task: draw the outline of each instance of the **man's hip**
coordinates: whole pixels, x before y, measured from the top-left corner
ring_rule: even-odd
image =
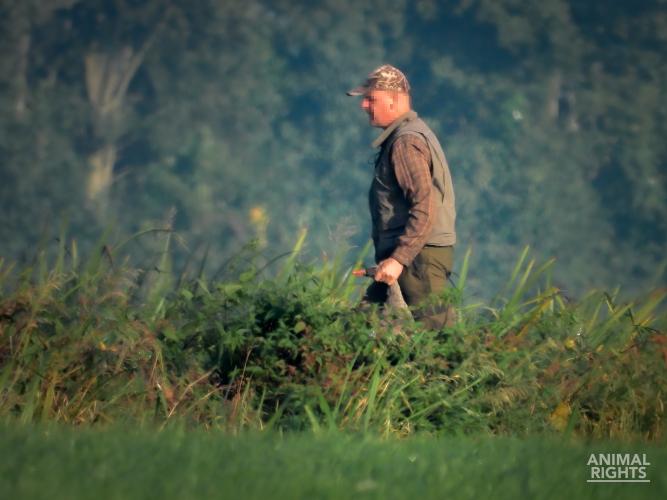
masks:
[[[398,280],[402,292],[407,305],[416,306],[433,293],[440,293],[446,288],[448,279],[453,267],[454,249],[451,245],[440,247],[426,245],[409,265],[405,267]]]

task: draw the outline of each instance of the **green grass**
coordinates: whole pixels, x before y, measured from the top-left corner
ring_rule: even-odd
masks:
[[[106,430],[76,429],[58,426],[0,426],[0,490],[7,499],[126,499],[243,498],[272,499],[357,498],[518,499],[645,499],[666,498],[667,450],[645,444],[635,445],[606,443],[584,444],[544,438],[451,437],[436,438],[423,435],[402,440],[383,440],[364,434],[311,434],[246,433],[235,436],[223,433],[169,429],[164,431],[115,429]],[[590,484],[587,463],[590,452],[646,453],[651,465],[647,471],[651,484]]]
[[[524,435],[559,433],[587,438],[665,441],[664,396],[667,392],[664,374],[667,351],[665,290],[656,290],[631,302],[619,302],[617,294],[595,291],[573,303],[548,282],[553,261],[538,266],[525,250],[519,258],[505,289],[490,304],[469,304],[465,299],[466,254],[459,286],[434,299],[456,303],[460,321],[453,327],[431,332],[410,319],[354,310],[358,288],[339,258],[320,264],[302,264],[295,258],[305,241],[302,233],[291,255],[274,274],[264,274],[253,256],[246,256],[219,281],[207,280],[203,276],[175,279],[170,273],[149,279],[147,271],[119,264],[118,246],[102,245],[103,250],[81,261],[74,245],[66,258],[63,245],[53,265],[42,259],[18,275],[0,262],[0,285],[8,291],[0,299],[0,415],[26,423],[55,421],[76,424],[150,423],[164,426],[179,418],[190,425],[235,432],[246,429],[371,431],[383,436],[405,436],[414,433]],[[171,238],[167,231],[158,269],[169,269],[166,257]]]
[[[137,270],[121,258],[119,245],[100,244],[101,251],[80,259],[75,242],[66,247],[63,238],[53,263],[41,253],[34,266],[20,270],[0,262],[0,416],[5,422],[0,428],[0,492],[3,498],[373,498],[666,498],[664,474],[667,461],[665,422],[667,343],[666,289],[653,290],[630,301],[620,301],[618,291],[593,290],[576,302],[568,299],[550,280],[553,261],[540,264],[530,259],[528,248],[521,254],[503,290],[489,303],[470,303],[465,291],[469,252],[464,256],[459,285],[433,300],[457,305],[459,321],[455,326],[432,332],[405,316],[354,310],[363,282],[353,280],[340,255],[329,261],[305,265],[296,258],[307,236],[302,232],[290,256],[281,263],[258,259],[251,246],[214,279],[205,278],[203,261],[196,276],[168,272],[171,231],[164,231],[164,247],[155,266]],[[590,451],[648,453],[651,484],[589,484],[587,462]],[[367,247],[353,266],[362,264]]]

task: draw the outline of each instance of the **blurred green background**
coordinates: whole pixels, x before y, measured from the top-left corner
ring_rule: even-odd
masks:
[[[491,296],[506,279],[523,245],[530,245],[538,256],[558,258],[553,282],[575,297],[587,288],[620,286],[628,294],[667,284],[665,248],[667,240],[667,100],[667,2],[660,0],[604,2],[564,0],[455,0],[451,1],[357,0],[296,1],[292,0],[1,0],[0,5],[0,257],[29,262],[39,244],[55,248],[65,220],[67,236],[90,248],[107,226],[119,235],[171,224],[183,239],[174,256],[174,267],[207,255],[206,268],[212,273],[246,242],[255,237],[268,258],[290,250],[301,227],[309,228],[307,246],[311,256],[331,255],[366,244],[370,229],[366,198],[374,153],[369,144],[378,133],[346,91],[379,64],[391,63],[405,71],[412,85],[414,107],[440,137],[449,160],[457,195],[459,258],[467,246],[474,248],[468,290],[479,296]],[[132,243],[137,262],[152,262],[161,244],[145,237]]]

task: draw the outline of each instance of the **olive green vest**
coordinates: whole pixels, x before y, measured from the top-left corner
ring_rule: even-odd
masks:
[[[391,125],[374,141],[373,146],[381,146],[375,165],[374,176],[369,193],[369,204],[372,222],[372,235],[375,246],[376,259],[380,260],[391,254],[398,244],[398,239],[404,232],[409,215],[410,206],[399,185],[390,158],[391,147],[396,139],[405,134],[413,134],[422,137],[430,147],[430,167],[434,188],[432,192],[435,208],[435,215],[432,228],[426,241],[426,245],[439,246],[450,246],[456,243],[455,222],[455,201],[452,181],[445,155],[438,140],[431,130],[417,115],[413,110],[400,117]]]

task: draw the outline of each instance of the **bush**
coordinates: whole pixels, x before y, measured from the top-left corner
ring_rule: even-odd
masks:
[[[559,290],[546,284],[550,262],[537,269],[522,254],[504,292],[490,304],[465,304],[465,266],[457,288],[434,300],[455,302],[460,320],[455,326],[432,332],[399,312],[355,309],[355,282],[337,262],[316,266],[296,262],[300,243],[279,271],[268,277],[253,258],[220,282],[196,278],[146,281],[146,271],[111,265],[114,259],[97,256],[83,264],[59,257],[54,265],[24,270],[0,303],[0,414],[27,421],[52,420],[74,423],[155,422],[162,426],[173,420],[236,431],[246,428],[373,430],[382,434],[405,435],[417,432],[456,434],[485,433],[518,435],[559,432],[587,437],[663,440],[666,348],[665,313],[659,308],[667,292],[658,290],[636,303],[614,304],[614,295],[594,291],[577,303],[568,302]]]

